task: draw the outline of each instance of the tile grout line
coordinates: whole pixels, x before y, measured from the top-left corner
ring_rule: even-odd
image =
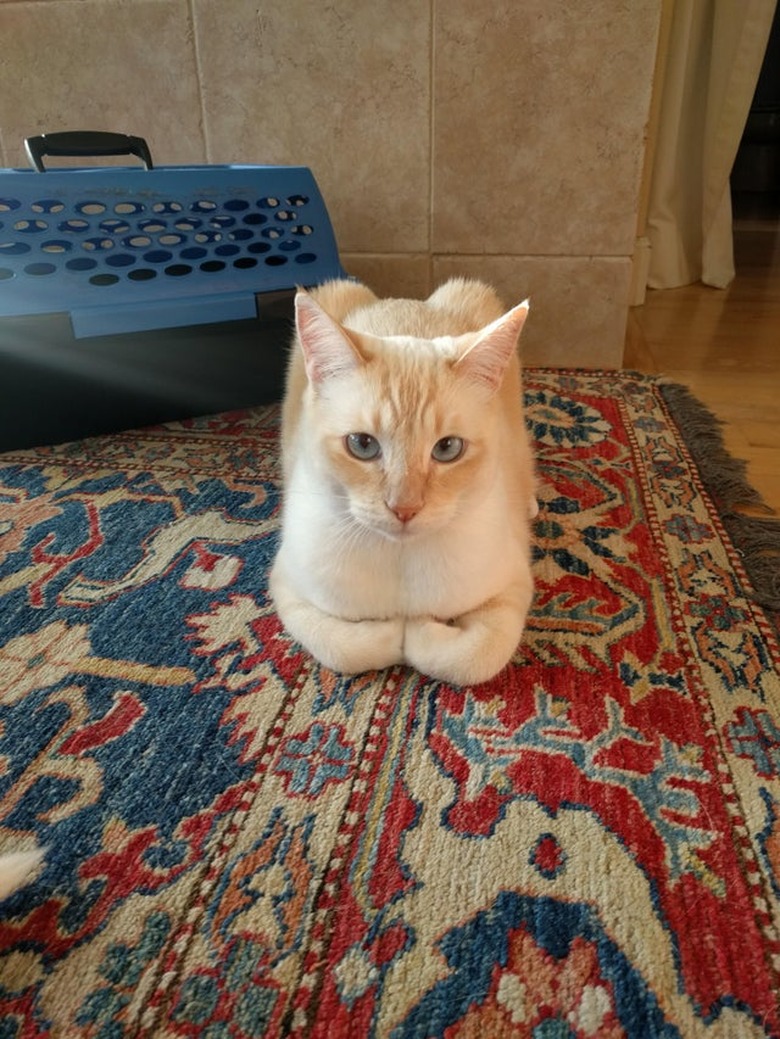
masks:
[[[187,0],[187,5],[191,34],[191,44],[194,56],[196,88],[200,118],[200,126],[205,156],[205,162],[209,165],[212,161],[211,149],[207,125],[207,121],[204,100],[203,83],[200,48],[198,43],[199,37],[195,4],[195,0]]]

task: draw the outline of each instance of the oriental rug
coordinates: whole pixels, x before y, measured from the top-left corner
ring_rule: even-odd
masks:
[[[510,667],[486,685],[456,690],[403,667],[348,679],[320,668],[284,633],[265,592],[277,538],[280,484],[275,407],[223,415],[0,456],[0,851],[46,844],[46,863],[28,885],[0,905],[0,1038],[253,1039],[278,1036],[581,1039],[780,1036],[780,692],[776,612],[780,604],[777,526],[743,517],[735,506],[749,495],[739,468],[726,455],[713,419],[684,391],[632,373],[530,371],[525,375],[528,417],[539,456],[541,510],[535,530],[536,599],[529,627]]]

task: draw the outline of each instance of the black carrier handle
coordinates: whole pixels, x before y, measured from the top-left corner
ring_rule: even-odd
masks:
[[[144,138],[118,133],[99,131],[66,131],[30,137],[25,140],[25,149],[32,165],[40,172],[45,172],[43,156],[80,157],[112,156],[119,155],[134,155],[140,159],[148,171],[153,168],[151,153]]]

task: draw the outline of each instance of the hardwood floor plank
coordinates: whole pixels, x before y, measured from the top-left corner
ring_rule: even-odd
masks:
[[[649,291],[644,305],[632,309],[628,322],[624,367],[663,375],[686,386],[725,423],[724,438],[729,452],[747,462],[748,477],[767,503],[780,517],[780,225],[756,230],[752,227],[735,233],[736,278],[725,291],[698,284],[672,290]]]

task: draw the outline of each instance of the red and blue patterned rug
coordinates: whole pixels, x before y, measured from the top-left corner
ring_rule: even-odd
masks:
[[[526,375],[527,401],[542,477],[533,618],[512,666],[491,683],[461,691],[402,668],[346,679],[318,667],[284,634],[265,591],[278,534],[279,476],[276,409],[237,413],[0,456],[0,850],[46,844],[47,862],[33,882],[0,905],[0,1037],[257,1039],[277,1036],[583,1039],[780,1036],[780,658],[772,611],[778,604],[777,529],[742,519],[732,506],[742,489],[710,419],[682,391],[630,373],[531,372]]]

